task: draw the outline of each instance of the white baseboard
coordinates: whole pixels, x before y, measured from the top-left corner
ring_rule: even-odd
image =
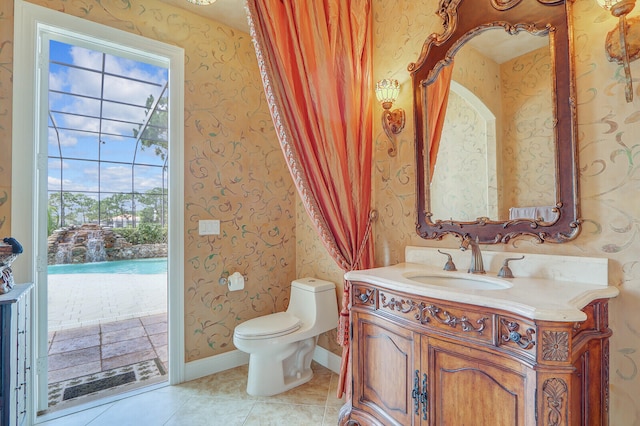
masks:
[[[225,353],[190,362],[185,364],[184,373],[184,380],[189,381],[247,364],[249,361],[249,354],[243,352],[238,350],[234,350]],[[316,346],[313,359],[321,365],[329,369],[335,373],[339,374],[341,362],[341,357],[319,346]]]
[[[249,354],[243,352],[238,350],[233,350],[222,354],[213,356],[186,363],[184,370],[184,380],[189,381],[247,364],[249,360]]]
[[[316,346],[313,359],[318,363],[329,369],[338,375],[340,371],[341,361],[341,357],[335,354],[320,346]]]

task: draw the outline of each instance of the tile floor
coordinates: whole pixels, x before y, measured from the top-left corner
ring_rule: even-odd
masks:
[[[109,322],[76,328],[50,332],[48,354],[49,362],[48,379],[50,384],[76,377],[100,372],[136,363],[142,361],[159,358],[167,371],[168,364],[167,335],[167,314],[165,313],[119,321]]]
[[[222,425],[227,426],[288,425],[320,426],[337,424],[339,410],[344,401],[335,397],[338,376],[324,367],[313,362],[314,376],[311,381],[287,392],[270,397],[252,397],[246,393],[246,380],[248,369],[246,365],[178,385],[164,387],[39,424],[42,426],[100,426],[104,425],[133,426]]]

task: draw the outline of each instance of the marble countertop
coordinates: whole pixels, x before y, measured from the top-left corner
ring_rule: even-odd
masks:
[[[346,272],[345,279],[352,281],[360,281],[385,287],[389,289],[422,296],[490,308],[500,309],[535,320],[541,320],[574,322],[586,320],[586,315],[580,310],[595,299],[616,297],[620,291],[615,287],[575,280],[562,280],[528,276],[505,279],[496,277],[498,271],[489,271],[484,275],[475,275],[459,271],[443,271],[441,267],[427,264],[407,262],[396,265],[365,270]],[[496,284],[497,289],[480,289],[460,288],[422,283],[410,278],[417,276],[430,276],[454,278],[486,280]]]

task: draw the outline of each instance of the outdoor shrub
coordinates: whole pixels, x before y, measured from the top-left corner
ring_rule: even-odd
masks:
[[[151,244],[166,243],[167,229],[157,224],[147,223],[141,223],[138,227],[132,228],[134,227],[120,228],[115,231],[122,237],[130,243],[135,245],[140,244]]]

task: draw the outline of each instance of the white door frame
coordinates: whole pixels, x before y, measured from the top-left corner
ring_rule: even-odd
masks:
[[[169,384],[176,384],[184,381],[184,241],[182,237],[184,228],[184,159],[184,53],[183,49],[29,3],[23,0],[14,0],[15,11],[14,26],[12,173],[11,218],[11,233],[25,248],[24,254],[17,259],[12,266],[16,279],[21,282],[35,282],[34,330],[32,343],[34,364],[29,395],[30,419],[32,424],[38,411],[46,409],[48,402],[46,386],[37,385],[38,381],[46,384],[47,366],[47,294],[46,277],[47,255],[46,239],[47,221],[45,208],[47,201],[47,122],[48,98],[42,95],[48,90],[48,57],[39,59],[41,40],[46,33],[66,36],[78,46],[91,40],[120,56],[132,55],[138,60],[146,57],[148,61],[169,68],[169,201],[168,320]],[[42,69],[37,69],[38,64],[45,64]]]

